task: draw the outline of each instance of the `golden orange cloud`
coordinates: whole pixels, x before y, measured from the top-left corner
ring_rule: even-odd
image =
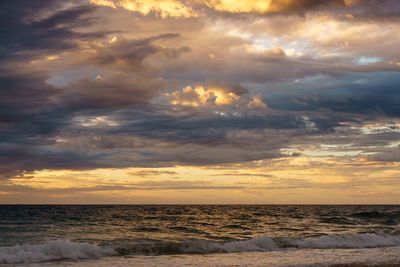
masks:
[[[290,10],[303,9],[301,8],[311,7],[320,4],[332,3],[347,6],[353,5],[361,1],[359,0],[349,0],[327,1],[292,0],[204,0],[204,3],[210,8],[214,9],[218,11],[234,13],[258,13],[262,14],[271,13],[282,12]]]
[[[196,107],[209,104],[213,104],[219,106],[224,106],[232,104],[239,100],[240,96],[233,92],[221,87],[212,87],[196,86],[194,87],[188,86],[180,91],[175,91],[167,95],[170,99],[171,104],[175,105],[179,105]]]
[[[183,17],[181,18],[198,16],[191,8],[183,4],[178,0],[90,0],[90,3],[96,5],[110,7],[115,9],[118,8],[122,8],[131,11],[138,12],[142,14],[147,15],[151,13],[154,13],[164,18],[167,17]]]
[[[266,108],[267,106],[263,101],[261,97],[259,96],[255,96],[253,97],[252,97],[248,103],[248,107],[253,109],[262,108]]]
[[[190,6],[190,3],[194,5],[204,5],[213,10],[232,13],[257,13],[261,14],[282,12],[301,9],[316,6],[320,4],[337,4],[345,6],[350,6],[358,3],[362,0],[332,0],[326,1],[304,0],[196,0],[188,1],[189,5],[178,0],[89,0],[91,4],[115,8],[122,8],[130,11],[139,12],[145,15],[152,13],[156,14],[163,18],[168,17],[178,17],[185,18],[199,16]]]
[[[166,95],[172,105],[188,106],[192,107],[211,106],[232,106],[239,105],[243,107],[254,109],[259,108],[267,108],[261,97],[257,96],[251,97],[247,96],[243,96],[234,91],[230,89],[219,86],[211,86],[207,87],[200,85],[194,87],[190,86],[185,87],[181,90],[175,91],[171,93],[167,93]]]
[[[385,163],[369,161],[364,158],[357,157],[350,160],[346,157],[318,157],[300,156],[241,163],[209,166],[205,167],[197,166],[182,166],[164,167],[155,169],[143,168],[97,169],[84,171],[72,170],[41,170],[29,174],[29,179],[22,177],[15,177],[7,181],[0,181],[0,186],[15,190],[5,191],[0,189],[0,199],[5,203],[20,203],[27,199],[31,202],[43,195],[52,203],[79,203],[79,201],[89,203],[142,203],[146,202],[153,203],[256,203],[264,204],[269,203],[376,203],[378,195],[378,203],[398,203],[399,195],[399,186],[397,181],[400,171],[398,162]],[[22,195],[18,190],[25,189]],[[328,193],[330,198],[325,198]]]
[[[251,1],[245,0],[205,0],[205,4],[209,7],[219,11],[229,12],[236,13],[241,13],[243,12],[248,13],[253,12],[260,13],[264,13],[275,12],[280,11],[292,1],[288,0],[282,1],[275,1],[255,0]]]

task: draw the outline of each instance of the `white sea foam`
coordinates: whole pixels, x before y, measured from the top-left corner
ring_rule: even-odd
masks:
[[[353,235],[329,235],[316,237],[302,238],[278,238],[262,237],[249,240],[228,242],[224,244],[209,244],[208,246],[204,246],[203,249],[207,251],[226,252],[266,251],[270,251],[279,249],[290,248],[330,249],[337,248],[366,248],[377,247],[400,246],[400,236],[371,234],[355,234]]]
[[[301,238],[280,238],[262,237],[248,240],[234,241],[224,243],[202,240],[190,240],[178,242],[158,241],[138,241],[114,244],[115,245],[102,246],[94,244],[75,242],[60,240],[47,242],[43,244],[29,245],[19,245],[11,247],[0,247],[0,263],[18,263],[41,262],[60,260],[91,259],[95,259],[108,256],[129,255],[156,255],[206,253],[226,253],[260,251],[274,251],[283,250],[288,248],[295,249],[327,249],[350,248],[368,248],[379,247],[400,246],[400,236],[396,235],[360,234],[353,235],[329,235],[317,237]]]
[[[101,257],[114,255],[117,253],[111,248],[106,248],[88,243],[74,242],[63,240],[56,240],[54,241],[50,241],[43,244],[29,245],[20,245],[9,247],[0,247],[0,264],[9,263],[20,263],[41,262],[59,260],[73,260],[78,259],[101,258]]]
[[[290,239],[287,241],[289,245],[301,248],[357,248],[380,247],[395,246],[400,245],[400,236],[396,235],[361,234],[356,234],[354,235],[329,235],[311,238],[301,239]]]

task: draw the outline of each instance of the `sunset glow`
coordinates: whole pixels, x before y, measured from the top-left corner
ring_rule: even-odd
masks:
[[[0,4],[4,26],[0,33],[0,203],[175,203],[276,204],[297,203],[304,204],[387,203],[400,204],[400,31],[400,6],[397,1],[341,0],[318,1],[272,0],[105,0],[43,1],[28,1],[22,6],[10,3]]]

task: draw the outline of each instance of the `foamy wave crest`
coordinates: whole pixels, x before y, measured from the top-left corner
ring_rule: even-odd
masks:
[[[400,236],[396,235],[389,235],[367,234],[355,234],[353,235],[329,235],[317,237],[302,239],[291,239],[283,240],[290,246],[301,248],[317,248],[321,249],[328,248],[360,248],[381,247],[396,246],[400,245]]]
[[[247,240],[234,241],[223,243],[204,240],[188,240],[180,242],[167,242],[163,241],[155,242],[136,242],[121,244],[114,249],[119,253],[125,255],[129,254],[146,255],[171,254],[230,253],[235,252],[258,251],[270,251],[291,248],[313,248],[317,249],[344,248],[366,248],[375,247],[400,246],[400,236],[371,234],[356,234],[354,235],[330,235],[305,238],[263,237]]]
[[[104,245],[103,246],[87,243],[82,243],[58,240],[36,245],[20,245],[12,247],[0,247],[0,263],[18,263],[39,262],[59,260],[95,259],[107,256],[138,255],[160,255],[183,254],[233,253],[234,252],[269,251],[289,249],[324,249],[347,248],[366,248],[396,246],[400,246],[400,235],[356,234],[354,235],[328,235],[324,236],[303,238],[263,237],[247,240],[242,240],[227,242],[224,243],[204,240],[166,241],[142,240]]]
[[[82,259],[99,258],[107,256],[117,255],[114,249],[107,247],[102,247],[88,243],[74,242],[62,240],[56,240],[54,241],[50,241],[43,244],[29,245],[20,245],[9,247],[0,247],[0,264],[13,263],[29,263],[62,260],[71,260]]]

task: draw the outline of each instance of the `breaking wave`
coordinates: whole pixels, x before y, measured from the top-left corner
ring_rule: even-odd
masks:
[[[73,242],[65,240],[56,240],[54,241],[49,241],[43,244],[27,245],[18,245],[10,247],[0,247],[0,264],[11,263],[19,263],[42,262],[60,260],[70,260],[83,259],[100,258],[106,256],[110,256],[117,255],[116,251],[110,247],[104,247],[88,243],[77,242]]]
[[[400,235],[370,234],[355,234],[353,235],[329,235],[305,238],[263,237],[253,239],[232,241],[223,243],[205,240],[187,240],[178,242],[170,241],[162,241],[146,240],[101,245],[63,240],[50,241],[42,244],[28,245],[20,245],[9,247],[0,247],[0,264],[14,263],[23,263],[85,259],[96,259],[109,256],[136,255],[156,255],[189,254],[228,253],[239,252],[262,251],[270,251],[288,249],[306,249],[364,248],[396,246],[400,246]]]

